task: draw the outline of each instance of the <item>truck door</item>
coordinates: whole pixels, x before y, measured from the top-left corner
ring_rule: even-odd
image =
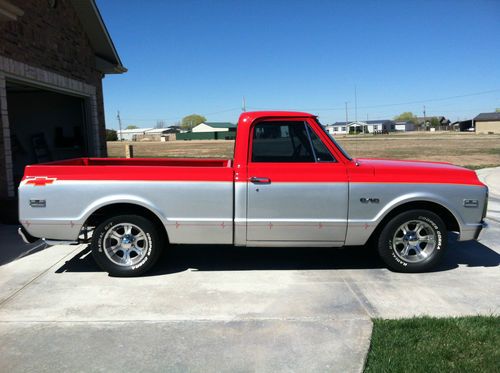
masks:
[[[248,164],[247,211],[247,243],[251,245],[270,243],[278,241],[296,245],[308,245],[308,243],[342,245],[345,239],[347,223],[348,195],[348,183],[345,165],[337,160],[314,130],[314,124],[304,120],[277,121],[259,121],[251,129],[250,152]]]

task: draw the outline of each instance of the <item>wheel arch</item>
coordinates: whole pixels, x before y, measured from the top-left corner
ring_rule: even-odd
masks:
[[[447,231],[455,231],[460,232],[460,225],[454,214],[446,207],[436,202],[422,200],[417,201],[411,201],[396,206],[388,212],[378,224],[377,226],[370,236],[368,242],[371,242],[379,236],[384,226],[393,218],[401,213],[412,210],[425,210],[433,212],[441,218],[446,227]]]
[[[158,232],[168,243],[168,233],[162,219],[154,212],[150,209],[139,204],[127,202],[118,202],[112,203],[100,207],[95,210],[86,218],[84,226],[92,226],[96,227],[109,217],[121,215],[136,215],[144,217],[152,222],[158,230]]]

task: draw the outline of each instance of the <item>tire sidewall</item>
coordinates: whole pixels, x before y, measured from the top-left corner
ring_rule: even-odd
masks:
[[[97,227],[93,235],[91,243],[92,247],[92,254],[97,263],[103,270],[108,272],[111,276],[137,276],[142,274],[149,270],[154,264],[158,258],[160,253],[160,242],[157,230],[151,222],[141,216],[135,215],[122,215],[107,219]],[[105,253],[104,244],[104,240],[108,231],[117,225],[124,223],[129,223],[141,228],[145,232],[147,243],[147,252],[144,258],[139,262],[132,266],[121,266],[111,261]]]
[[[447,233],[446,228],[441,218],[434,213],[426,210],[411,210],[400,214],[391,219],[387,225],[383,229],[380,235],[378,246],[379,254],[389,268],[401,272],[421,272],[429,270],[438,264],[441,260],[447,247]],[[393,238],[396,230],[404,223],[413,220],[419,220],[429,224],[434,231],[436,238],[436,247],[428,257],[423,261],[416,263],[406,262],[396,254],[393,248]]]

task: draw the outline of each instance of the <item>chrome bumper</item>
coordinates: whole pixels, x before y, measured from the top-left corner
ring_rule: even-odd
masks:
[[[477,240],[479,236],[480,232],[481,234],[482,229],[488,228],[488,224],[483,220],[480,224],[476,230],[474,237],[475,240]]]

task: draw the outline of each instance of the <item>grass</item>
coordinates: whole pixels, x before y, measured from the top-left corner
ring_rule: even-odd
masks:
[[[471,133],[451,133],[409,132],[407,133],[394,133],[376,136],[371,135],[341,136],[337,137],[338,142],[354,157],[405,159],[413,159],[433,161],[443,161],[470,168],[475,169],[500,165],[500,135],[486,135]],[[194,140],[192,141],[151,142],[133,142],[135,157],[194,157],[233,158],[234,141]],[[108,153],[110,157],[123,157],[125,153],[125,147],[123,143],[117,142],[108,142]]]
[[[337,140],[345,149],[355,157],[380,158],[412,159],[448,162],[458,165],[476,169],[494,165],[500,165],[500,135],[485,135],[470,133],[421,133],[412,132],[403,134],[392,134],[383,136],[347,137],[342,137]]]
[[[439,318],[421,317],[417,318],[397,320],[387,320],[377,319],[373,320],[374,324],[370,349],[364,372],[496,372],[500,371],[500,317],[488,316],[477,316],[475,317]]]

